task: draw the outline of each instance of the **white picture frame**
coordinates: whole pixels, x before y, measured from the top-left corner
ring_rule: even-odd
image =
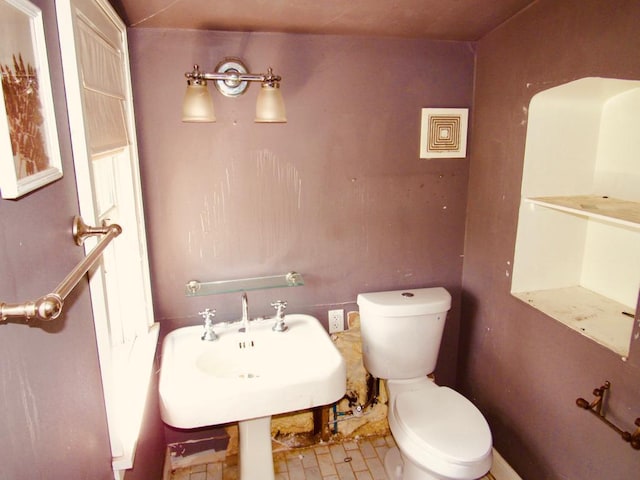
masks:
[[[421,115],[420,158],[424,159],[443,158],[465,158],[467,148],[468,108],[422,108]]]
[[[0,192],[3,198],[16,199],[63,176],[44,32],[42,11],[27,0],[0,0],[0,89],[2,93],[0,97]]]

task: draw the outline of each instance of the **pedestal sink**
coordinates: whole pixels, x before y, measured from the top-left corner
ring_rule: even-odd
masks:
[[[169,333],[163,343],[159,389],[162,420],[166,423],[177,428],[193,428],[239,421],[240,479],[245,480],[274,480],[271,444],[270,422],[272,415],[315,407],[332,403],[340,399],[346,391],[346,368],[344,360],[317,319],[307,315],[293,314],[284,316],[288,329],[284,332],[271,331],[275,320],[255,320],[251,321],[247,332],[239,332],[240,323],[214,325],[218,339],[214,341],[201,341],[203,327],[197,326],[180,328]]]

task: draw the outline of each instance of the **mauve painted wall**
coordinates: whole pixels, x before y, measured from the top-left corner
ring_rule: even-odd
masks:
[[[490,421],[497,448],[524,479],[607,479],[626,480],[639,477],[640,455],[597,419],[575,406],[576,397],[592,398],[592,389],[608,379],[612,383],[608,415],[623,428],[633,431],[635,418],[640,417],[640,347],[635,336],[628,362],[509,295],[518,211],[528,105],[534,93],[581,77],[594,76],[640,79],[640,1],[562,0],[541,0],[482,39],[478,46],[474,109],[474,131],[471,152],[468,213],[463,278],[463,311],[460,379],[466,394],[477,403]]]
[[[136,111],[156,314],[165,332],[178,326],[202,322],[196,313],[206,307],[216,307],[218,321],[234,320],[240,317],[240,293],[187,299],[183,290],[188,280],[212,281],[284,273],[292,269],[304,274],[305,287],[249,292],[250,315],[273,314],[269,302],[281,298],[289,302],[288,311],[314,314],[325,323],[328,308],[355,310],[358,292],[438,285],[448,287],[454,296],[439,372],[442,383],[455,383],[468,159],[420,160],[419,155],[420,108],[430,106],[471,107],[474,51],[471,43],[353,37],[218,32],[183,30],[130,29],[129,33]],[[253,123],[258,84],[253,84],[242,98],[223,98],[213,87],[217,124],[189,124],[181,122],[181,104],[186,82],[183,75],[196,62],[209,71],[225,56],[243,57],[252,71],[265,71],[270,64],[281,77],[289,123],[272,125]]]
[[[64,479],[113,479],[104,403],[101,386],[95,335],[87,283],[83,281],[66,300],[63,315],[58,319],[47,324],[35,321],[28,325],[20,321],[0,322],[0,395],[3,413],[0,417],[0,480]],[[53,0],[32,0],[43,11],[43,15],[64,173],[62,179],[17,200],[0,199],[0,300],[11,304],[35,299],[51,291],[81,259],[84,253],[73,241],[71,234],[71,220],[78,210],[65,98]]]
[[[465,392],[478,403],[491,422],[497,446],[525,479],[632,479],[640,467],[640,456],[595,419],[574,407],[574,402],[604,380],[612,380],[611,411],[613,419],[629,430],[638,414],[640,348],[634,343],[628,363],[509,296],[508,269],[513,256],[526,121],[524,109],[535,92],[588,74],[640,79],[639,2],[616,2],[567,0],[541,1],[482,40],[479,47],[463,285],[465,294],[461,327],[459,304],[462,236],[468,161],[420,161],[416,158],[420,106],[469,106],[473,53],[469,44],[353,38],[132,30],[131,43],[156,299],[164,330],[196,321],[195,312],[212,302],[220,311],[220,319],[234,318],[239,310],[237,295],[192,299],[182,297],[183,283],[190,278],[213,279],[266,273],[295,268],[306,274],[307,287],[276,292],[290,300],[291,309],[324,315],[325,310],[345,302],[348,310],[360,290],[442,283],[457,297],[447,331],[443,379],[453,382],[458,327],[463,335],[460,375]],[[0,424],[0,479],[105,479],[113,477],[88,291],[84,283],[67,299],[63,319],[31,327],[13,322],[1,325],[3,415]],[[34,0],[43,9],[65,178],[16,201],[0,200],[0,299],[11,302],[33,299],[51,290],[83,255],[70,241],[70,219],[77,207],[61,69],[53,0]],[[196,61],[208,66],[229,54],[242,55],[256,71],[271,63],[283,75],[290,123],[283,127],[251,124],[255,87],[243,99],[229,100],[216,95],[219,122],[214,125],[182,125],[178,119],[184,72]],[[224,196],[228,229],[202,234],[201,222]],[[126,477],[153,478],[161,458],[143,441],[138,458],[146,464]],[[250,293],[253,314],[267,313],[272,293]],[[156,415],[146,420],[146,436],[157,443]],[[398,70],[421,75],[392,87]]]
[[[240,314],[240,293],[194,298],[185,298],[184,287],[188,280],[208,281],[278,274],[295,269],[304,275],[305,287],[248,292],[251,316],[273,314],[269,303],[280,298],[289,301],[288,311],[313,314],[326,323],[327,309],[357,310],[356,299],[358,292],[438,285],[448,287],[455,299],[447,325],[438,373],[441,383],[455,384],[468,160],[419,160],[420,108],[430,106],[471,107],[474,49],[470,43],[305,35],[232,33],[178,30],[130,29],[129,35],[138,135],[153,282],[154,308],[164,334],[177,327],[202,322],[197,313],[206,307],[217,308],[217,321],[237,320]],[[252,71],[265,71],[270,64],[281,75],[289,122],[273,126],[253,123],[258,84],[253,84],[242,98],[230,99],[218,94],[211,85],[218,120],[213,124],[182,124],[181,104],[186,82],[183,75],[195,62],[210,70],[225,56],[241,56]],[[185,436],[167,428],[167,441],[178,441]]]

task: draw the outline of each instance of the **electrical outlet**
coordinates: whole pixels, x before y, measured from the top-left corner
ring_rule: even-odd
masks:
[[[329,333],[334,333],[344,331],[345,328],[344,323],[344,309],[337,309],[335,310],[328,310],[328,319]]]

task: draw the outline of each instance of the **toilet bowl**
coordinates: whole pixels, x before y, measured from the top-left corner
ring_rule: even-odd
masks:
[[[443,287],[359,294],[357,299],[360,309],[361,336],[364,366],[375,377],[384,379],[389,398],[388,422],[398,448],[390,449],[385,458],[385,469],[390,480],[476,480],[489,472],[492,460],[492,440],[489,426],[480,411],[466,398],[451,388],[438,385],[426,376],[434,371],[439,351],[446,315],[451,305],[451,296]]]
[[[480,478],[490,470],[492,459],[492,439],[488,424],[477,408],[466,398],[450,388],[437,386],[432,380],[425,377],[417,380],[401,381],[388,380],[386,384],[389,395],[388,418],[390,429],[398,447],[397,452],[389,451],[385,459],[385,468],[390,480],[475,479]]]

